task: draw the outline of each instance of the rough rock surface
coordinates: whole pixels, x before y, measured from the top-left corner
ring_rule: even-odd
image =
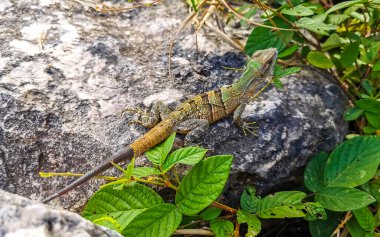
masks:
[[[67,211],[55,209],[32,200],[0,190],[0,236],[11,237],[48,237],[52,236],[57,237],[111,237],[118,237],[122,236],[116,232],[94,224],[89,221],[85,220],[77,214]]]
[[[239,76],[239,72],[227,68],[241,68],[244,64],[244,56],[235,51],[212,35],[204,36],[202,32],[198,37],[199,51],[196,46],[194,37],[188,29],[183,32],[175,45],[173,55],[173,69],[174,80],[170,80],[167,73],[168,59],[168,41],[187,13],[183,1],[163,1],[159,5],[118,14],[102,14],[92,11],[91,1],[68,1],[48,0],[32,1],[4,0],[0,5],[0,188],[15,193],[34,199],[42,199],[73,180],[66,178],[41,179],[37,172],[86,172],[107,157],[145,132],[144,128],[135,125],[129,126],[128,121],[133,116],[121,115],[123,108],[149,104],[158,97],[170,100],[196,94],[228,84]],[[341,119],[346,100],[337,87],[318,73],[308,69],[301,74],[284,81],[286,87],[282,90],[271,89],[256,102],[252,103],[245,114],[260,126],[257,137],[245,135],[227,119],[212,125],[202,144],[212,149],[215,154],[231,153],[235,155],[234,174],[230,185],[255,183],[264,190],[292,174],[308,160],[311,155],[322,149],[329,150],[344,137],[346,125]],[[78,211],[100,183],[94,180],[58,200],[53,201],[51,205],[60,206]]]

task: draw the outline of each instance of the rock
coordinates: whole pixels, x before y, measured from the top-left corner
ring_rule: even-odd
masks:
[[[174,45],[172,70],[173,80],[168,75],[168,42],[188,12],[183,1],[163,1],[158,5],[117,14],[104,14],[93,11],[95,4],[82,5],[85,1],[14,1],[8,0],[0,5],[0,27],[2,34],[0,44],[0,188],[36,200],[42,199],[71,182],[73,178],[41,178],[37,172],[72,172],[79,173],[87,171],[144,133],[146,129],[136,125],[127,125],[133,115],[121,115],[124,108],[150,104],[157,94],[169,99],[198,94],[230,83],[242,73],[228,68],[242,68],[245,62],[244,55],[233,51],[229,46],[212,35],[198,34],[199,52],[196,47],[194,35],[186,28]],[[255,183],[262,189],[278,183],[304,165],[309,158],[320,149],[329,150],[344,137],[346,125],[341,119],[345,100],[338,87],[317,73],[306,71],[285,81],[284,90],[272,89],[247,108],[246,117],[255,120],[260,128],[257,136],[244,136],[240,129],[231,124],[231,118],[219,122],[211,126],[210,131],[204,138],[203,145],[213,150],[214,154],[231,153],[235,155],[234,174],[231,183]],[[100,181],[93,180],[50,204],[79,212],[90,195],[99,187]],[[121,175],[113,170],[106,174]],[[145,160],[139,159],[140,165]]]
[[[67,237],[71,236],[80,237],[117,237],[122,236],[115,231],[96,225],[91,222],[84,219],[77,214],[67,211],[55,209],[35,201],[30,200],[26,198],[0,190],[0,236],[13,237],[48,237],[52,236],[57,237]]]

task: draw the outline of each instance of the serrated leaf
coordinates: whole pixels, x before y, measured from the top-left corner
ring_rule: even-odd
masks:
[[[353,210],[353,213],[358,223],[361,227],[362,228],[367,231],[373,231],[373,230],[375,226],[375,219],[371,212],[369,211],[368,207],[364,207],[359,209]]]
[[[106,216],[105,217],[101,217],[92,221],[94,223],[98,225],[107,227],[108,228],[116,231],[120,233],[121,231],[121,227],[119,223],[114,219],[112,217]]]
[[[109,216],[116,220],[120,225],[122,230],[138,215],[152,206],[162,203],[163,201],[159,195],[153,190],[143,185],[135,183],[134,185],[126,186],[121,190],[117,190],[110,186],[102,188],[93,195],[88,202],[83,212],[83,217],[91,221],[104,217]]]
[[[327,11],[326,12],[325,14],[328,14],[335,11],[349,7],[360,3],[366,2],[368,0],[354,0],[352,1],[345,1],[337,4],[332,7]]]
[[[263,27],[256,27],[251,33],[248,38],[245,46],[244,50],[247,55],[251,55],[258,50],[266,49],[271,47],[276,48],[280,52],[285,48],[292,38],[295,32],[291,31],[274,31],[271,29]],[[283,20],[277,17],[272,18],[272,19],[276,27],[285,28],[287,29],[291,27]],[[268,21],[264,24],[268,25],[273,26],[271,22]]]
[[[162,165],[170,151],[171,150],[175,139],[176,133],[173,133],[163,142],[156,146],[148,150],[145,154],[147,157],[153,164],[158,165]]]
[[[306,197],[305,193],[297,191],[287,191],[283,192],[278,192],[272,195],[269,195],[263,198],[259,203],[256,214],[261,218],[274,218],[295,217],[304,217],[305,215],[302,210],[301,206],[296,204],[301,204],[302,199]]]
[[[153,167],[135,167],[133,171],[132,176],[134,176],[138,178],[142,178],[155,175],[159,175],[162,173],[159,170]]]
[[[347,211],[357,209],[368,205],[376,201],[372,196],[367,193],[357,189],[353,188],[331,187],[326,187],[318,192],[315,197],[315,200],[321,204],[325,208],[334,211]]]
[[[331,235],[341,221],[341,219],[342,213],[328,211],[327,214],[327,218],[326,220],[322,220],[310,221],[309,224],[309,229],[312,236],[313,237],[326,237]]]
[[[340,36],[338,34],[334,33],[332,34],[331,34],[327,40],[321,45],[323,50],[326,51],[327,51],[334,48],[340,47],[342,44],[342,40]]]
[[[315,6],[306,6],[302,4],[297,6],[296,6],[293,8],[285,9],[281,10],[281,13],[294,16],[309,16],[314,15],[314,11],[311,9],[315,9],[317,7]]]
[[[380,129],[380,113],[377,113],[365,112],[365,116],[369,123],[369,124],[378,129]]]
[[[320,153],[313,157],[308,163],[305,169],[304,174],[304,181],[305,185],[310,191],[315,192],[324,188],[324,176],[323,176],[326,163],[328,159],[328,154],[325,152],[320,152]]]
[[[333,67],[333,63],[332,62],[328,57],[321,53],[316,51],[311,51],[307,56],[307,58],[308,62],[314,66],[325,69]]]
[[[256,190],[253,186],[249,186],[245,188],[240,199],[240,205],[242,209],[251,212],[256,212],[257,210],[258,205],[261,198],[256,196]]]
[[[277,57],[280,58],[284,58],[292,55],[293,54],[298,50],[299,46],[300,45],[294,45],[290,47],[285,49],[285,50],[280,53],[279,53]]]
[[[214,207],[211,207],[203,211],[200,215],[201,218],[206,221],[210,221],[217,218],[220,215],[222,211],[222,209]]]
[[[330,24],[326,24],[322,22],[314,20],[315,19],[303,17],[305,18],[303,18],[299,19],[295,24],[297,27],[306,29],[319,34],[322,35],[330,35],[327,33],[331,30],[336,30],[337,28],[337,26]]]
[[[234,226],[232,222],[225,220],[220,219],[216,219],[211,222],[210,225],[211,228],[215,234],[216,237],[228,237],[232,234],[234,230]]]
[[[340,61],[342,67],[348,67],[352,65],[358,57],[359,53],[359,44],[357,41],[346,46],[343,50],[341,54]]]
[[[324,174],[327,187],[354,187],[363,184],[372,178],[375,173],[380,162],[380,137],[376,136],[359,136],[344,142],[334,149],[329,158],[326,164]]]
[[[373,237],[373,235],[369,233],[368,233],[363,229],[361,227],[355,218],[350,218],[350,219],[346,224],[346,226],[351,236],[352,237]]]
[[[175,197],[175,201],[181,213],[188,215],[196,214],[212,203],[221,193],[228,178],[233,159],[232,155],[220,155],[218,156],[214,156],[200,162],[191,169],[182,180]]]
[[[348,109],[344,112],[344,119],[347,121],[351,121],[356,119],[365,111],[361,109],[356,107],[353,107]]]
[[[248,230],[246,235],[244,236],[247,237],[254,237],[258,235],[260,233],[261,229],[261,222],[256,215],[255,215],[243,210],[238,210],[237,215],[237,220],[239,224],[246,223],[248,226]]]
[[[194,165],[204,158],[205,154],[207,153],[207,149],[205,149],[197,147],[186,147],[177,150],[171,153],[165,161],[162,166],[162,169],[164,173],[168,171],[173,166],[177,163],[179,163],[189,165]]]
[[[358,108],[362,109],[367,112],[375,113],[380,114],[380,101],[378,101],[374,99],[370,98],[368,98],[364,99],[356,100],[355,103]]]
[[[174,232],[181,222],[182,216],[177,209],[175,205],[167,203],[163,203],[152,207],[145,211],[140,214],[133,219],[122,232],[123,236],[145,237],[145,236],[164,237],[169,237]]]
[[[324,209],[319,203],[309,203],[305,203],[289,205],[285,205],[269,207],[263,210],[259,210],[256,214],[261,218],[265,219],[282,218],[295,218],[302,217],[306,219],[304,220],[312,221],[320,219],[326,219],[326,214]]]

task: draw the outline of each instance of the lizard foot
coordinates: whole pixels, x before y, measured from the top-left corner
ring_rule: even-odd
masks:
[[[245,122],[244,120],[242,125],[241,126],[244,134],[246,137],[248,132],[249,133],[255,136],[257,136],[256,131],[257,131],[259,127],[255,125],[257,123],[255,122]]]

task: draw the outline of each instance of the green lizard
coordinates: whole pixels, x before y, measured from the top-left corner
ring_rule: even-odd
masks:
[[[152,129],[110,158],[105,161],[95,168],[56,193],[41,201],[45,203],[66,193],[104,171],[112,167],[113,163],[117,163],[140,156],[150,149],[163,141],[175,131],[179,133],[187,134],[185,137],[185,142],[190,142],[199,137],[209,125],[233,113],[233,118],[235,123],[242,127],[244,132],[254,129],[251,124],[244,121],[240,117],[247,103],[260,94],[263,88],[265,88],[271,81],[274,66],[277,56],[277,50],[273,48],[263,50],[258,50],[250,59],[243,74],[237,82],[193,97],[180,105],[174,110],[168,113],[168,108],[164,107],[162,103],[153,104],[150,119],[147,119],[146,113],[142,115],[142,121],[137,122]],[[161,116],[162,121],[159,122]]]

